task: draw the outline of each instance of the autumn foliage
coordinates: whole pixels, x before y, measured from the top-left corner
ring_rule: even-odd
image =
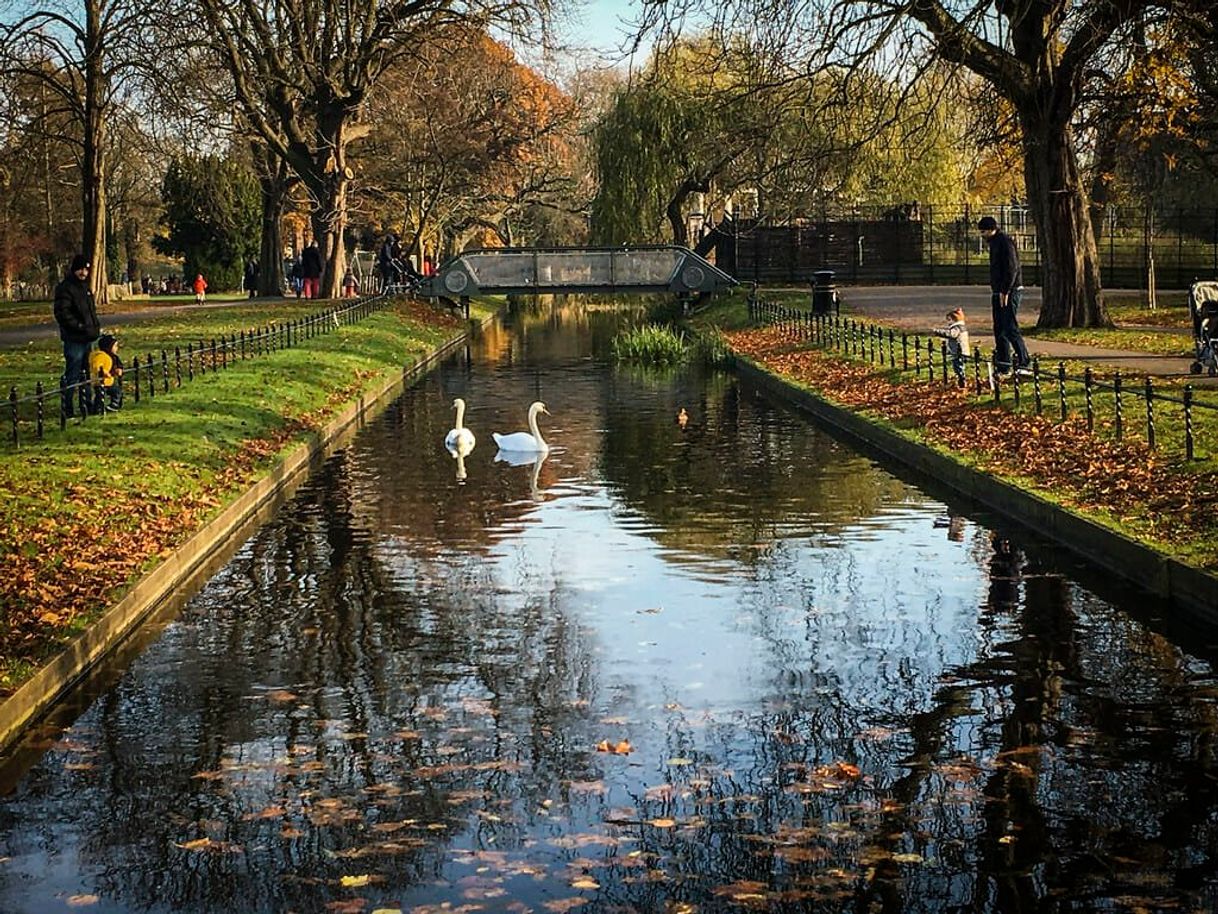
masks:
[[[881,418],[901,428],[915,429],[926,442],[960,453],[982,470],[1029,484],[1072,508],[1107,517],[1157,542],[1179,548],[1211,537],[1218,529],[1218,481],[1213,473],[1183,473],[1138,440],[1104,441],[1101,447],[1080,416],[1062,422],[975,401],[968,391],[933,383],[895,383],[862,364],[814,350],[794,347],[778,327],[727,333],[734,351],[782,377],[826,394],[831,401]],[[1218,556],[1208,551],[1204,564],[1218,566]]]

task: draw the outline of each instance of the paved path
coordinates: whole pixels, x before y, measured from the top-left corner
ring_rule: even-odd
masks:
[[[136,311],[111,313],[107,311],[100,315],[104,332],[115,326],[127,325],[202,309],[214,309],[240,307],[252,304],[272,304],[285,301],[297,302],[296,299],[261,298],[253,300],[244,299],[209,303],[200,306],[192,302],[175,305],[149,307]],[[10,349],[21,348],[33,341],[58,338],[58,327],[48,313],[48,320],[0,330],[0,349]],[[121,307],[121,301],[114,306]]]
[[[954,306],[964,308],[974,340],[992,346],[989,288],[985,286],[904,286],[900,287],[847,287],[840,290],[843,310],[853,314],[868,316],[909,329],[923,331],[943,324],[945,313]],[[1149,355],[1135,351],[1094,347],[1029,337],[1026,341],[1029,351],[1044,361],[1075,360],[1091,362],[1129,375],[1171,377],[1189,376],[1190,359],[1186,357]],[[1039,315],[1040,288],[1027,288],[1019,317],[1021,327],[1033,327]],[[1187,347],[1192,334],[1185,328],[1154,328],[1181,335],[1183,347]],[[1218,384],[1218,379],[1195,377],[1194,382],[1207,385]]]

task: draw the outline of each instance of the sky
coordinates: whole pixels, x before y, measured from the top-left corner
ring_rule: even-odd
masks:
[[[621,57],[623,46],[627,46],[632,36],[628,23],[637,17],[641,0],[579,0],[568,5],[570,11],[560,25],[559,32],[564,41],[578,48],[591,49],[608,58]]]

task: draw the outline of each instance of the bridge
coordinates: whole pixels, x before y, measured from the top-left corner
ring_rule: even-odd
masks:
[[[609,294],[673,293],[685,299],[710,297],[715,291],[736,285],[735,279],[687,248],[672,245],[610,248],[522,248],[480,249],[464,252],[443,263],[435,275],[423,281],[416,293],[423,296],[467,300],[472,296],[488,294],[535,294],[560,293]]]

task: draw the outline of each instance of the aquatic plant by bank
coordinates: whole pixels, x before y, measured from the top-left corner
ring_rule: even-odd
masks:
[[[615,360],[650,365],[676,365],[688,360],[689,346],[684,334],[665,326],[644,324],[626,328],[613,338],[611,350]]]
[[[696,333],[694,339],[694,351],[696,358],[706,366],[714,368],[724,368],[729,366],[732,353],[731,347],[725,335],[718,327],[712,326]]]

